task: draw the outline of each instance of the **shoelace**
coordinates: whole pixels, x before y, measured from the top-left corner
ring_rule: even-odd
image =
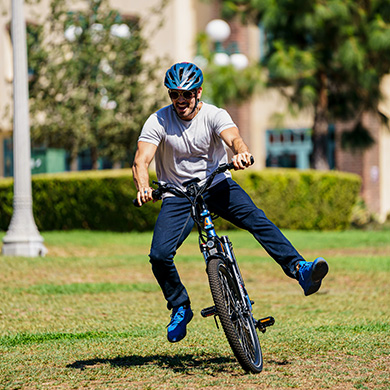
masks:
[[[301,265],[300,266],[298,273],[299,271],[300,273],[303,278],[307,275],[305,275],[308,269],[310,269],[310,264],[306,262],[307,263],[305,263]]]
[[[179,310],[171,314],[171,319],[170,323],[166,326],[168,327],[171,325],[180,323],[184,318],[185,312],[185,310]]]

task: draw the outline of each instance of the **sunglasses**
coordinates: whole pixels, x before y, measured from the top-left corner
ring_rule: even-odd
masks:
[[[196,97],[196,90],[192,90],[188,91],[189,90],[183,91],[170,90],[169,93],[170,98],[173,100],[175,100],[179,98],[179,96],[183,96],[186,100],[191,100],[195,95]]]

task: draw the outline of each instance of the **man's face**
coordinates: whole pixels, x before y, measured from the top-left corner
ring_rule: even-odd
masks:
[[[169,95],[176,111],[179,117],[183,120],[190,120],[194,118],[196,114],[194,110],[196,103],[196,98],[200,99],[202,91],[201,87],[196,90],[185,91],[179,90],[169,90]]]

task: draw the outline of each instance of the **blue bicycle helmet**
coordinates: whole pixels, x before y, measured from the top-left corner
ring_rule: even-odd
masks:
[[[174,64],[171,68],[167,70],[165,77],[164,84],[168,89],[190,90],[200,88],[203,82],[203,74],[200,68],[198,68],[194,63],[183,62]]]

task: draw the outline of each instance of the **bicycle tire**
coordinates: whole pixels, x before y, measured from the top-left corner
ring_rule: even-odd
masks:
[[[242,367],[246,372],[257,373],[261,372],[263,367],[263,361],[261,347],[251,313],[243,313],[241,309],[242,305],[238,287],[222,259],[216,257],[208,261],[207,269],[209,283],[217,314],[218,315],[226,337],[235,356]]]

